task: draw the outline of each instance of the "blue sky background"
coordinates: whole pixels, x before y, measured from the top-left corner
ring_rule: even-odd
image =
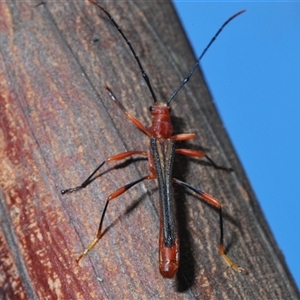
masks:
[[[196,55],[199,55],[217,30],[227,18],[242,9],[247,9],[246,13],[233,20],[221,34],[202,60],[201,67],[227,130],[239,156],[278,244],[282,251],[299,288],[300,285],[300,154],[299,150],[300,138],[300,2],[228,2],[178,1],[174,3]]]

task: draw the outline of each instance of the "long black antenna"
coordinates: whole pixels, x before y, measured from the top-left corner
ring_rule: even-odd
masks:
[[[226,25],[233,19],[239,15],[245,12],[247,10],[243,10],[239,12],[230,17],[220,28],[214,36],[210,41],[206,47],[196,61],[196,62],[189,73],[186,78],[185,77],[179,86],[171,96],[168,100],[167,103],[169,104],[174,98],[183,86],[187,83],[194,72],[200,61],[217,37],[221,32]]]
[[[157,101],[157,99],[152,87],[148,76],[144,70],[139,58],[136,53],[131,43],[127,38],[119,26],[112,17],[107,10],[106,10],[98,3],[94,0],[89,0],[89,2],[90,2],[99,8],[105,13],[116,28],[122,36],[125,41],[129,47],[134,56],[135,60],[136,60],[141,71],[143,77],[150,91],[153,98],[155,104]]]

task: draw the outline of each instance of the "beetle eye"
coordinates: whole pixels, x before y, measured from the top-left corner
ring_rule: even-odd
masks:
[[[150,113],[151,112],[154,111],[155,107],[154,109],[154,106],[151,105],[149,108]]]

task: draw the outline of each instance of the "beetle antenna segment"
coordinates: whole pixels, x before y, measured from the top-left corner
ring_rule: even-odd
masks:
[[[197,66],[199,65],[200,61],[210,47],[216,39],[226,25],[232,20],[236,17],[245,12],[247,10],[243,10],[239,12],[230,17],[219,29],[212,39],[210,41],[196,61],[194,65],[190,71],[186,78],[185,77],[179,86],[171,96],[168,100],[167,103],[170,104],[170,102],[174,99],[177,94],[186,83],[187,83],[194,72]]]
[[[99,3],[94,0],[89,0],[89,2],[90,2],[99,8],[105,13],[116,28],[123,38],[127,44],[135,59],[139,67],[143,77],[151,93],[154,103],[157,103],[157,99],[150,82],[150,80],[148,76],[144,70],[140,60],[133,47],[130,41],[125,35],[119,26],[106,9],[102,7]]]

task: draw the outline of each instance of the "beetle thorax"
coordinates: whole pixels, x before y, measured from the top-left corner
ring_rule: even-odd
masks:
[[[171,137],[173,130],[170,117],[170,108],[168,104],[163,102],[159,102],[161,103],[156,103],[150,107],[150,112],[152,116],[152,124],[149,130],[154,138],[163,138],[165,139]]]

